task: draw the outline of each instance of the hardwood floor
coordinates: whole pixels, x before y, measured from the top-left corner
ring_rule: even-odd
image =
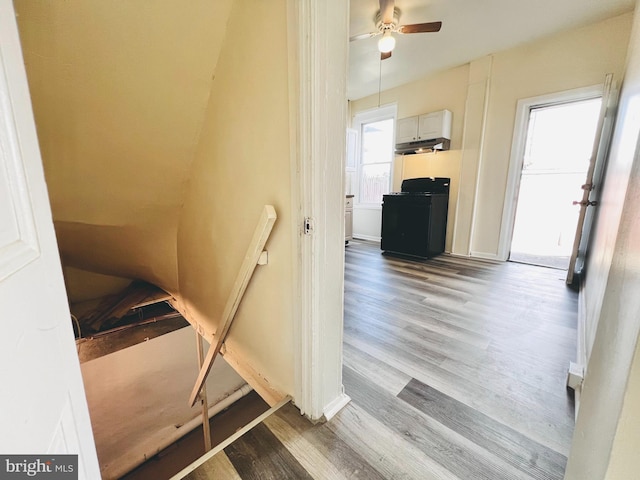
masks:
[[[573,431],[573,401],[565,389],[566,370],[574,358],[576,339],[577,294],[565,286],[562,271],[513,263],[494,264],[440,255],[424,262],[381,255],[378,244],[354,241],[346,250],[344,350],[344,386],[353,401],[326,424],[311,425],[291,404],[284,407],[187,476],[190,480],[207,478],[274,479],[404,478],[411,479],[562,479]]]
[[[195,461],[205,453],[204,446],[202,424],[192,431],[142,464],[132,471],[122,477],[121,480],[159,480],[169,478],[181,471],[184,467]],[[213,445],[219,444],[269,409],[269,406],[253,391],[210,419],[210,429]]]

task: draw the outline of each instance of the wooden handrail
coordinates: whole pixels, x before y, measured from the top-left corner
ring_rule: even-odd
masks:
[[[214,361],[224,342],[241,301],[254,272],[277,217],[274,207],[270,205],[265,205],[240,269],[228,299],[219,325],[215,333],[211,344],[200,370],[189,400],[190,407],[194,405],[210,371]]]

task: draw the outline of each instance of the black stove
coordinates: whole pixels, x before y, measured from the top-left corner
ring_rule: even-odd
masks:
[[[381,249],[386,252],[396,253],[424,258],[429,258],[444,252],[445,244],[450,179],[441,177],[423,177],[403,180],[400,192],[395,192],[383,195]]]
[[[391,195],[411,193],[415,193],[422,194],[426,193],[435,194],[449,194],[450,184],[450,178],[438,177],[420,177],[418,178],[412,178],[403,180],[401,187],[401,192],[397,192],[391,193]]]

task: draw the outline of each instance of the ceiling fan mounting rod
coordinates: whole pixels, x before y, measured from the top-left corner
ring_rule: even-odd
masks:
[[[400,9],[394,6],[393,21],[390,23],[384,23],[382,17],[382,11],[378,11],[374,19],[376,24],[377,29],[382,33],[384,33],[387,31],[396,31],[399,24]]]

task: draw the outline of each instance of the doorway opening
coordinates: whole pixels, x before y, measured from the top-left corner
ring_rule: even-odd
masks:
[[[532,106],[529,111],[524,152],[517,199],[517,204],[509,257],[509,261],[538,265],[567,270],[575,236],[579,212],[579,206],[572,203],[582,198],[582,186],[585,182],[588,169],[602,101],[599,97],[561,103]]]
[[[347,184],[347,193],[355,194],[353,212],[353,237],[361,239],[379,242],[380,238],[382,196],[391,191],[393,176],[395,125],[397,114],[397,108],[395,104],[388,105],[357,113],[353,117],[352,125],[358,138],[356,142],[357,150],[353,155],[356,168],[351,168],[347,165],[347,177],[352,179],[351,185]]]

